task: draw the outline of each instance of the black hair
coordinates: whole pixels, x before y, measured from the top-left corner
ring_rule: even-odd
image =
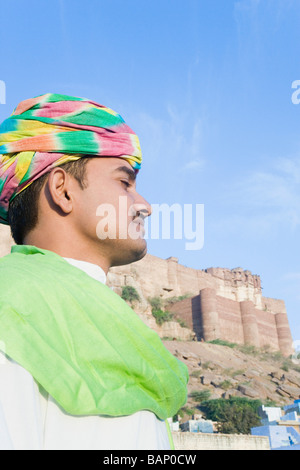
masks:
[[[49,176],[49,172],[43,175],[32,183],[25,189],[18,194],[9,204],[8,219],[11,230],[11,234],[16,244],[23,244],[24,237],[37,225],[38,219],[38,204],[41,191],[47,181]],[[60,166],[63,169],[77,180],[82,190],[86,187],[86,183],[85,179],[86,175],[86,165],[90,158],[91,157],[83,157],[77,160],[68,162]]]

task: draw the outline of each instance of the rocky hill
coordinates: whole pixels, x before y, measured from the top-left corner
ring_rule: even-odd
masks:
[[[205,391],[209,399],[236,396],[259,399],[264,403],[273,403],[273,406],[283,406],[289,404],[300,397],[300,360],[294,360],[285,358],[279,353],[270,352],[266,350],[259,350],[252,347],[234,345],[232,344],[226,345],[192,341],[177,341],[165,340],[164,343],[168,350],[188,366],[190,377],[188,388],[189,397],[185,408],[188,412],[196,407],[198,403],[190,396],[193,391]]]

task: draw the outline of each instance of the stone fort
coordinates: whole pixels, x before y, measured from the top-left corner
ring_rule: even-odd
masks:
[[[118,291],[122,285],[130,285],[136,288],[140,296],[144,300],[150,297],[160,297],[164,299],[190,294],[187,298],[172,304],[168,310],[184,321],[188,328],[194,331],[197,340],[211,341],[217,339],[221,339],[235,343],[252,345],[259,348],[267,346],[274,351],[280,351],[283,355],[288,356],[293,353],[293,342],[284,301],[262,296],[261,280],[259,276],[241,268],[230,269],[220,268],[211,268],[203,270],[190,268],[179,264],[177,258],[171,257],[165,260],[155,256],[147,254],[143,259],[130,265],[110,268],[108,279],[108,284]]]
[[[164,300],[173,297],[188,295],[185,299],[175,302],[168,309],[178,318],[182,319],[188,328],[193,331],[197,340],[211,341],[216,339],[220,339],[239,344],[248,344],[257,347],[267,346],[274,351],[280,351],[283,355],[288,356],[293,353],[293,342],[284,301],[262,296],[261,282],[259,276],[241,268],[229,269],[221,268],[195,269],[179,264],[177,258],[172,257],[164,259],[148,254],[143,259],[126,266],[113,267],[108,271],[107,284],[120,295],[123,286],[133,286],[139,292],[140,302],[133,308],[149,326],[157,330],[161,336],[168,336],[163,330],[158,328],[151,313],[151,308],[148,298],[158,297]],[[13,243],[8,227],[0,226],[0,256],[8,254]],[[177,322],[177,328],[181,328]]]

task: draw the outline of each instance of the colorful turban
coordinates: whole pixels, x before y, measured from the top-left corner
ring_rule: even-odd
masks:
[[[3,122],[0,127],[0,223],[8,225],[8,209],[10,201],[35,180],[53,168],[73,160],[78,160],[84,156],[109,157],[118,157],[126,159],[137,172],[140,168],[142,159],[140,146],[138,137],[126,124],[120,115],[109,108],[86,99],[56,94],[46,94],[41,96],[21,102],[10,117]]]

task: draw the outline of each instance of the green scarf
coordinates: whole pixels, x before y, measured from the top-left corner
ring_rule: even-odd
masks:
[[[173,416],[186,401],[188,376],[187,367],[167,350],[156,333],[144,324],[131,308],[116,293],[81,270],[69,264],[64,258],[53,252],[28,245],[12,246],[11,253],[0,259],[0,348],[10,357],[24,367],[67,412],[73,415],[100,415],[118,416],[129,415],[141,410],[150,410],[162,419]]]

